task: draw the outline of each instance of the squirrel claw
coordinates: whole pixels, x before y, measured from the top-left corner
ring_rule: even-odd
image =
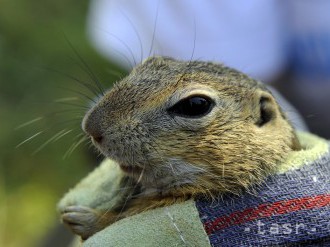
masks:
[[[83,240],[85,240],[99,230],[97,228],[97,223],[99,218],[98,214],[92,209],[88,207],[75,205],[73,206],[69,206],[63,209],[61,213],[61,218],[64,223],[76,234],[82,237]]]

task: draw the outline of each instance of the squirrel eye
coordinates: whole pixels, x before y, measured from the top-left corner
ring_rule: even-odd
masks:
[[[172,114],[178,115],[183,117],[192,118],[201,117],[205,115],[211,111],[214,105],[214,102],[209,97],[203,96],[190,96],[190,97],[183,99],[178,102],[173,106],[168,109],[168,112]]]

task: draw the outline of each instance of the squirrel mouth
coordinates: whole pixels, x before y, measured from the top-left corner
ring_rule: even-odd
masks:
[[[137,173],[141,173],[143,170],[143,168],[136,166],[130,166],[121,164],[119,165],[122,171],[129,174]]]

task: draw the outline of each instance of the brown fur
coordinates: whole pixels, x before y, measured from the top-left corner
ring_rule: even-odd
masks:
[[[285,157],[290,151],[301,148],[293,129],[269,91],[260,83],[237,71],[218,64],[198,61],[184,62],[162,57],[153,57],[138,66],[128,76],[114,86],[86,115],[83,122],[83,127],[86,133],[91,136],[96,147],[106,156],[117,161],[121,166],[138,168],[127,174],[139,185],[139,191],[136,196],[129,200],[124,208],[119,205],[120,211],[98,212],[94,233],[119,219],[150,209],[172,204],[202,195],[211,197],[225,193],[239,194],[262,182]],[[196,92],[211,98],[217,103],[211,113],[199,119],[188,119],[169,115],[166,110],[176,102]],[[272,115],[270,121],[261,126],[257,125],[261,118],[261,98],[264,102],[263,109]],[[86,238],[93,233],[89,232],[82,237]]]

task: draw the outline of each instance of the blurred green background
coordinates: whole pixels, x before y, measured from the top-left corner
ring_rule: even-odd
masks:
[[[85,33],[85,21],[89,1],[39,0],[32,1],[20,0],[1,0],[0,5],[0,246],[45,246],[45,241],[57,228],[59,218],[56,209],[56,204],[60,197],[97,163],[96,157],[88,147],[87,142],[83,143],[69,155],[70,149],[81,137],[80,121],[88,101],[80,94],[87,94],[94,97],[85,87],[78,83],[75,79],[95,85],[95,83],[88,74],[88,70],[79,59],[80,56],[87,62],[91,69],[100,79],[105,87],[109,87],[117,78],[108,71],[121,71],[101,58],[90,46]],[[74,49],[78,51],[79,57],[75,54]],[[28,139],[37,134],[36,138]]]

